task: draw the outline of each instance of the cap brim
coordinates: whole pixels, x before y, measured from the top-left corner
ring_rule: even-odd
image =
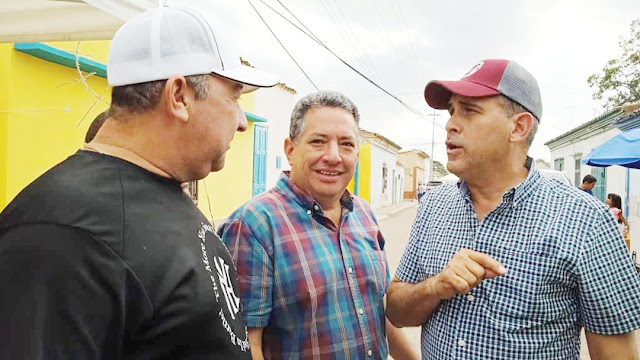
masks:
[[[436,109],[448,109],[451,95],[455,93],[456,94],[468,97],[480,97],[491,96],[500,94],[500,92],[492,88],[471,82],[465,81],[431,81],[426,85],[424,94],[425,99],[429,106]]]
[[[276,85],[279,79],[277,75],[269,73],[247,66],[242,65],[231,69],[216,71],[212,73],[240,83],[244,85],[241,93],[248,93],[262,87],[271,87]]]

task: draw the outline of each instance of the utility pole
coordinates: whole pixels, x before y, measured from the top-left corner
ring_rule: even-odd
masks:
[[[431,145],[431,151],[430,155],[431,157],[430,162],[430,166],[429,181],[433,180],[434,157],[435,129],[435,120],[437,116],[441,116],[440,115],[439,113],[438,115],[434,109],[433,114],[427,115],[432,117],[432,124]]]

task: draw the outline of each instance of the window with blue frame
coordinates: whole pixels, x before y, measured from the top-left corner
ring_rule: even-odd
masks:
[[[554,160],[554,169],[559,171],[563,171],[564,169],[564,160],[563,158],[559,158]]]

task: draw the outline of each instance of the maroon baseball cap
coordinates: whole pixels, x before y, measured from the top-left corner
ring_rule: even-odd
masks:
[[[493,96],[501,94],[521,105],[540,121],[542,114],[542,105],[539,87],[535,78],[525,69],[514,61],[499,59],[487,59],[479,62],[458,81],[430,81],[425,88],[425,99],[430,106],[436,109],[448,109],[450,97],[453,93],[468,97],[482,97]]]

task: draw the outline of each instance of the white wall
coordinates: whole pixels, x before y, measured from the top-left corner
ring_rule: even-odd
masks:
[[[628,211],[625,215],[630,226],[631,242],[630,247],[632,252],[636,251],[638,257],[636,261],[640,262],[640,170],[636,169],[629,169],[629,188]],[[625,196],[621,194],[623,204],[622,205],[624,211],[627,200]]]
[[[399,203],[403,201],[404,186],[405,176],[405,167],[401,165],[396,165],[395,176],[395,184],[391,186],[395,186],[395,196],[391,196],[394,204]]]
[[[575,183],[575,154],[581,154],[579,158],[583,158],[595,148],[617,135],[621,132],[617,128],[613,128],[594,136],[571,143],[551,151],[550,167],[555,170],[555,160],[559,158],[564,158],[564,171],[571,181]],[[624,198],[626,179],[626,173],[624,168],[617,166],[611,166],[606,169],[606,192],[619,194]],[[592,167],[581,163],[579,181],[575,186],[579,186],[584,176],[591,173]]]
[[[289,129],[290,115],[294,105],[294,95],[290,92],[277,86],[271,88],[261,89],[256,91],[254,99],[254,109],[253,113],[262,117],[267,118],[267,123],[260,123],[268,127],[267,167],[266,182],[266,190],[274,187],[280,175],[283,170],[291,170],[284,152],[284,140],[288,137]],[[279,170],[276,166],[277,157],[280,157],[281,168]]]
[[[392,195],[393,185],[393,177],[396,170],[397,155],[396,154],[380,148],[374,144],[371,145],[371,169],[370,192],[370,204],[373,209],[375,209],[392,204],[393,194]],[[383,165],[386,165],[387,170],[386,185],[384,193],[383,191]]]

